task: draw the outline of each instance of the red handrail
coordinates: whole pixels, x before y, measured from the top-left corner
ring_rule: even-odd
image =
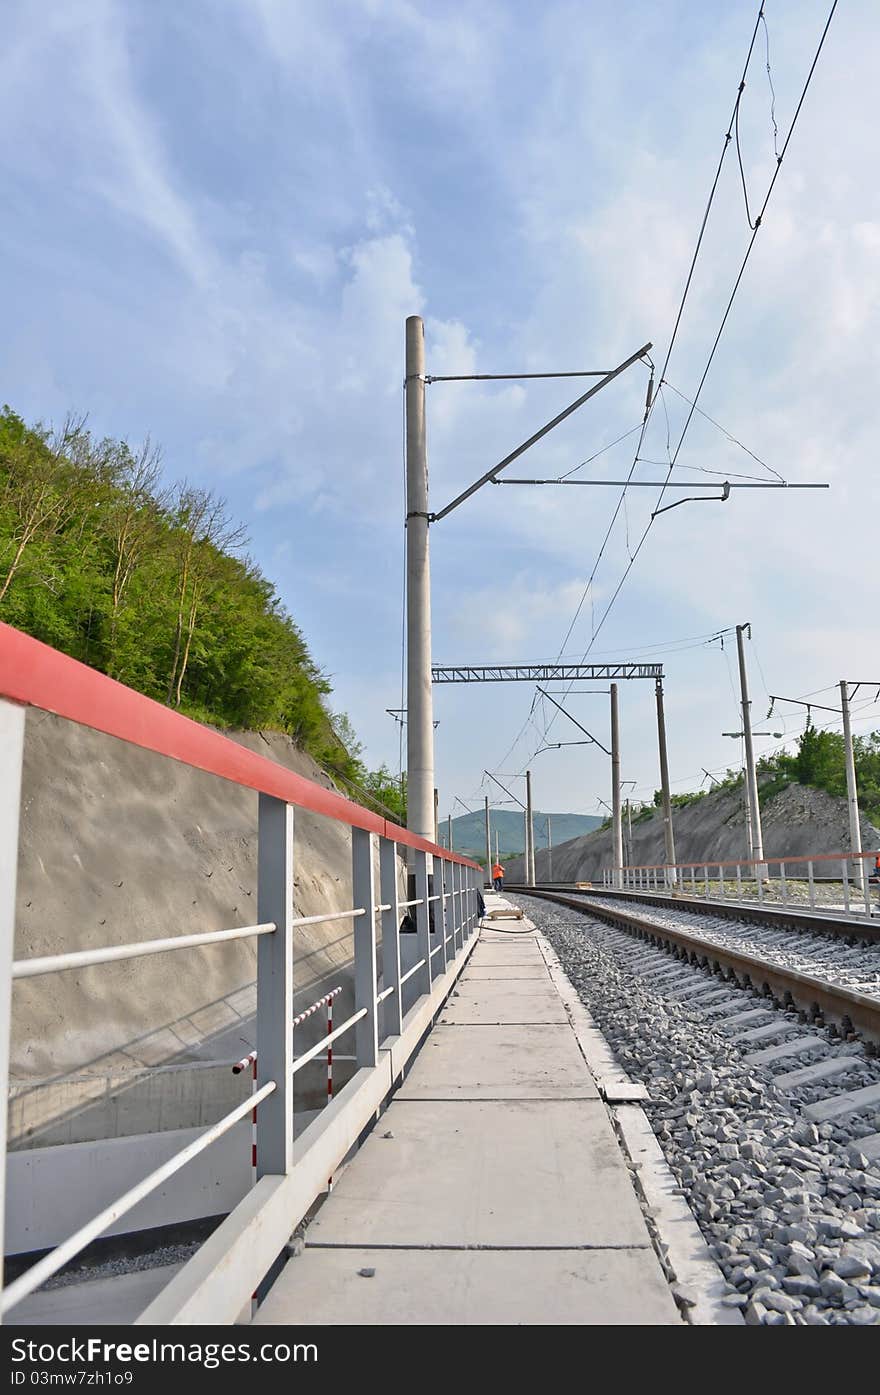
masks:
[[[340,795],[294,773],[269,758],[250,751],[229,738],[100,673],[0,621],[0,697],[40,709],[222,778],[283,800],[288,803],[448,860],[476,868],[477,863],[421,838]]]

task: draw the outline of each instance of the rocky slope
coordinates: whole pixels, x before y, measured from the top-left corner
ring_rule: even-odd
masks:
[[[804,856],[821,852],[833,853],[845,849],[849,842],[847,801],[810,787],[792,784],[762,805],[762,826],[765,856]],[[729,861],[748,858],[748,836],[741,788],[711,793],[689,805],[672,810],[677,862]],[[612,835],[609,827],[572,840],[552,849],[552,881],[596,880],[612,862]],[[629,865],[655,865],[665,861],[663,826],[660,811],[654,810],[648,819],[632,822],[632,849],[626,859]],[[880,830],[862,819],[862,841],[864,849],[880,849]],[[536,879],[551,880],[550,860],[546,851],[536,851]],[[523,879],[523,861],[521,856],[506,863],[507,881],[517,882]]]

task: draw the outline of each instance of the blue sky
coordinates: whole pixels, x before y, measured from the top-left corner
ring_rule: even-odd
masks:
[[[249,530],[251,552],[278,588],[376,763],[397,764],[397,733],[384,708],[399,705],[402,554],[402,385],[404,317],[425,315],[429,373],[610,367],[650,339],[662,360],[753,25],[754,3],[424,3],[420,0],[50,0],[6,5],[0,71],[2,397],[30,420],[86,410],[96,432],[161,441],[167,473],[217,487]],[[751,620],[756,717],[769,691],[800,695],[846,678],[876,678],[878,492],[875,437],[880,220],[873,97],[880,25],[870,0],[842,0],[700,405],[785,478],[829,480],[829,494],[739,492],[727,504],[683,507],[659,519],[591,651],[621,657]],[[533,661],[557,657],[615,502],[612,490],[488,488],[432,531],[435,657],[440,662]],[[440,506],[577,394],[559,383],[432,385],[428,399],[431,500]],[[482,769],[520,771],[540,742],[541,716],[510,749],[530,710],[527,687],[445,688],[435,698],[441,808],[480,792]],[[683,789],[738,758],[727,648],[699,645],[665,655],[672,783]],[[736,160],[729,154],[668,380],[692,394],[749,236]],[[636,367],[524,459],[528,476],[567,470],[640,421],[646,376]],[[827,14],[826,0],[767,0],[776,117],[782,140]],[[606,758],[579,746],[534,760],[535,797],[540,806],[593,812],[609,784]],[[565,653],[583,655],[652,507],[653,491],[635,490],[621,516]],[[753,205],[773,173],[773,134],[762,30],[744,92],[741,129],[745,173]],[[649,795],[658,783],[651,691],[633,684],[622,695],[623,774]],[[765,474],[708,422],[696,421],[680,458],[682,466]],[[573,697],[571,710],[607,744],[606,697]],[[580,473],[619,478],[632,463],[631,437]],[[666,419],[655,410],[643,456],[665,459]],[[684,404],[666,390],[673,442]],[[863,708],[856,730],[880,724],[877,707]]]

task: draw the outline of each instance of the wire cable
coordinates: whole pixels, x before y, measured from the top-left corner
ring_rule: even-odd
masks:
[[[667,387],[691,407],[695,407],[696,411],[718,429],[733,444],[742,450],[778,480],[784,483],[784,477],[780,474],[731,433],[728,429],[718,422],[703,409],[698,406],[667,379],[663,385],[663,391]]]
[[[750,239],[704,369],[669,469],[670,477],[694,414],[698,410],[697,403],[708,375],[752,252],[762,220],[768,206],[788,148],[807,94],[839,0],[832,0],[832,4],[800,96],[780,155],[768,187]],[[665,494],[665,484],[657,500],[658,507]],[[649,532],[654,520],[653,514],[643,536]]]
[[[559,476],[560,480],[566,479],[573,474],[587,465],[631,435],[640,430],[641,423],[638,423],[613,441],[596,452],[563,474]]]
[[[741,89],[750,63],[764,7],[762,0],[752,33],[735,103],[724,139],[707,202],[703,214],[695,246],[659,380],[662,386],[671,357],[692,283],[710,213],[713,205],[731,136]],[[626,489],[625,485],[616,505],[585,588],[561,647],[564,650],[587,598],[591,593],[596,573],[621,510]],[[644,440],[645,432],[657,399],[656,393],[641,424],[635,455],[627,480],[632,478]],[[606,611],[597,630],[593,618],[591,622],[591,644],[585,653],[589,653],[608,612]],[[528,724],[524,723],[507,753],[505,761],[518,744]],[[625,579],[641,548],[641,541],[636,549],[635,556],[631,556]],[[554,720],[554,715],[548,725],[548,731]]]
[[[698,408],[697,404],[712,365],[746,269],[762,222],[796,126],[839,1],[833,0],[780,154],[763,201],[695,394],[654,510],[593,633],[584,657],[590,652],[639,556],[653,525],[694,415]],[[731,133],[729,126],[698,238],[697,245],[660,377],[662,385],[671,355],[689,288]],[[740,96],[747,72],[764,7],[762,2],[756,21],[731,122],[732,127],[736,118]],[[643,423],[636,454],[638,455],[651,412],[650,408]],[[594,566],[587,589],[591,586],[596,570]],[[601,544],[603,552],[611,529]],[[572,624],[563,643],[563,648],[573,628]],[[621,501],[619,501],[613,519],[619,514]],[[577,617],[586,595],[586,591],[576,613]]]
[[[745,86],[743,82],[740,89],[735,111],[735,138],[738,163],[744,197],[746,216],[750,229],[754,231],[760,224],[760,214],[756,222],[752,221],[749,205],[748,194],[741,149],[739,127],[739,112],[742,94]]]
[[[773,128],[773,136],[774,154],[778,162],[781,158],[778,148],[778,127],[775,116],[775,91],[771,72],[769,31],[766,19],[762,13],[760,17],[765,31],[766,61],[766,69],[771,98],[771,120]]]

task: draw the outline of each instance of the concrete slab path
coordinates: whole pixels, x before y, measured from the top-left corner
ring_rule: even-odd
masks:
[[[681,1319],[659,1263],[614,1129],[529,921],[485,924],[471,960],[396,1096],[308,1229],[304,1253],[289,1261],[254,1319],[257,1324],[583,1324],[680,1325]],[[502,898],[489,895],[486,906],[503,905]]]

